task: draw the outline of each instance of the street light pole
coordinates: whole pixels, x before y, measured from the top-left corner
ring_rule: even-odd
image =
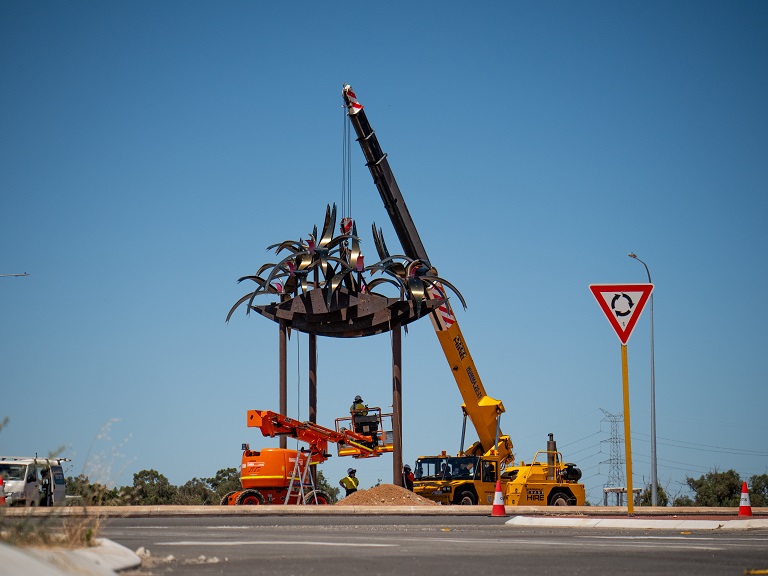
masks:
[[[656,456],[656,425],[655,402],[655,376],[654,353],[654,316],[653,293],[651,293],[650,300],[650,346],[651,382],[651,503],[653,507],[658,505],[657,454]],[[652,283],[649,269],[646,263],[642,260],[634,253],[630,252],[628,256],[642,263],[645,268],[648,278],[649,284]]]

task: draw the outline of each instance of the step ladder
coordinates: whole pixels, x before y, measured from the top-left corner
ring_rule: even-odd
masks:
[[[294,486],[296,492],[297,504],[302,505],[305,503],[305,487],[310,488],[314,492],[316,489],[313,476],[310,472],[310,464],[311,454],[303,447],[299,449],[297,445],[297,455],[295,465],[291,474],[288,490],[284,501],[284,505],[288,504],[294,492]],[[307,463],[302,470],[301,462],[305,453]],[[317,504],[317,498],[315,498],[315,504]],[[308,476],[309,482],[306,481]]]

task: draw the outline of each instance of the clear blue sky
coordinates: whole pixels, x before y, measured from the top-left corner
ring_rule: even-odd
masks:
[[[582,467],[590,501],[600,502],[608,474],[610,428],[600,410],[622,412],[620,344],[587,287],[590,283],[645,282],[645,269],[626,255],[632,250],[649,264],[654,281],[659,482],[673,495],[684,493],[683,478],[734,467],[744,478],[768,472],[768,381],[764,300],[768,246],[768,3],[695,1],[659,2],[393,2],[382,4],[227,2],[4,2],[0,4],[0,274],[29,272],[26,278],[0,278],[0,416],[11,420],[0,434],[0,454],[24,455],[64,447],[75,475],[84,469],[95,480],[130,485],[134,471],[155,468],[176,485],[240,463],[240,445],[276,446],[246,426],[246,409],[278,409],[277,326],[261,317],[239,314],[227,325],[225,314],[246,289],[235,281],[273,259],[268,244],[303,237],[322,221],[326,204],[341,201],[343,116],[341,85],[353,85],[383,146],[434,264],[465,296],[470,307],[457,315],[487,391],[507,406],[501,426],[514,442],[518,459],[529,460],[553,432],[566,459]],[[461,399],[428,320],[412,325],[404,341],[404,459],[460,447]],[[331,427],[358,392],[371,406],[391,404],[389,336],[320,342],[318,422]],[[628,344],[635,486],[650,481],[650,317],[647,309]],[[353,211],[370,261],[375,256],[369,224],[381,225],[393,253],[399,248],[356,143],[352,176]],[[290,340],[289,416],[307,419],[306,335]],[[363,487],[391,479],[391,458],[356,462]],[[322,466],[333,483],[353,461],[334,457]]]

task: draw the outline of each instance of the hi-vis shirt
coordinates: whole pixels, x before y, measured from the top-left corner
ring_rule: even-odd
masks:
[[[368,408],[366,404],[360,403],[353,403],[350,408],[350,413],[362,415],[368,415]]]
[[[347,490],[356,489],[359,483],[359,479],[355,477],[349,476],[345,476],[341,481],[342,485]]]

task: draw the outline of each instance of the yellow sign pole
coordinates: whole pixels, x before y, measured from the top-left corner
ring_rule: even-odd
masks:
[[[630,421],[630,407],[629,396],[628,373],[627,346],[623,343],[621,347],[624,412],[624,429],[625,441],[626,463],[626,477],[627,499],[628,515],[633,515],[634,511],[634,496],[632,480],[632,467]]]

